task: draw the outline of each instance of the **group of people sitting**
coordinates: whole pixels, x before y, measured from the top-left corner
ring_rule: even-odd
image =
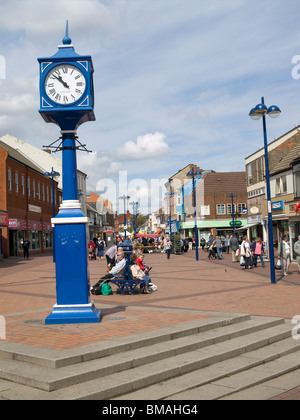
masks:
[[[143,293],[147,294],[151,293],[148,288],[151,286],[151,291],[157,290],[155,285],[155,288],[152,282],[151,284],[151,279],[149,273],[152,268],[147,266],[144,262],[144,255],[139,251],[133,250],[130,256],[130,261],[129,265],[130,275],[132,279],[144,280],[141,284],[143,288]],[[114,245],[107,250],[105,254],[107,261],[107,274],[100,278],[100,281],[104,280],[108,280],[114,278],[123,278],[125,273],[126,267],[126,260],[123,248],[116,245]],[[94,289],[98,285],[98,281],[91,289],[92,294]]]

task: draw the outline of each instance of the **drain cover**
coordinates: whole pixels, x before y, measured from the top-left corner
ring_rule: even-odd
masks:
[[[126,317],[122,316],[117,316],[113,317],[115,316],[109,316],[111,317],[107,317],[109,318],[107,319],[114,320],[126,319]]]

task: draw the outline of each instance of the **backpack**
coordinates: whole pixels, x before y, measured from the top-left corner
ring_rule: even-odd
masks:
[[[108,282],[99,280],[93,287],[91,290],[91,293],[95,295],[109,295],[113,294],[112,289]]]
[[[103,283],[101,287],[101,291],[102,295],[111,295],[113,294],[112,289],[109,283]]]

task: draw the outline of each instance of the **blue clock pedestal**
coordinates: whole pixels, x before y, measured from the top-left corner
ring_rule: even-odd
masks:
[[[45,319],[45,324],[90,323],[95,322],[99,322],[101,318],[101,311],[96,308],[93,302],[89,300],[90,292],[90,283],[89,278],[87,242],[88,244],[87,230],[88,218],[83,215],[78,198],[77,181],[76,147],[75,142],[75,132],[63,133],[62,151],[63,155],[63,200],[58,213],[51,221],[55,228],[55,245],[56,283],[57,303],[54,305],[52,313]]]

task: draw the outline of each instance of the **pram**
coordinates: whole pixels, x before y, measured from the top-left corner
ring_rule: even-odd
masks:
[[[89,258],[90,260],[95,259],[96,261],[96,248],[90,247],[88,249],[89,254]]]

